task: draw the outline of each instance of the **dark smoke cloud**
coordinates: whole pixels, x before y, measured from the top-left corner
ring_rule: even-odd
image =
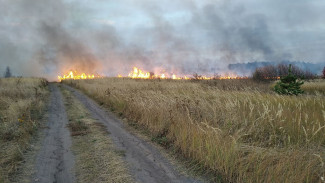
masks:
[[[42,59],[39,59],[39,62],[44,65],[54,65],[60,68],[60,70],[67,70],[77,68],[85,72],[94,72],[100,62],[97,59],[95,55],[91,52],[90,48],[86,47],[83,43],[76,38],[74,38],[68,33],[59,26],[61,25],[52,26],[54,25],[47,25],[45,22],[40,29],[40,34],[44,37],[46,41],[44,47],[47,49],[42,49],[39,53]]]
[[[259,1],[221,0],[217,1],[207,0],[172,1],[126,0],[116,2],[99,0],[89,1],[63,0],[35,0],[31,1],[23,0],[0,0],[0,73],[8,65],[12,68],[13,72],[19,75],[30,76],[43,76],[53,80],[61,72],[77,68],[86,72],[96,72],[107,75],[113,76],[119,73],[126,74],[132,67],[136,65],[150,71],[159,71],[163,68],[170,72],[190,74],[194,72],[212,74],[225,72],[229,63],[239,63],[253,61],[271,61],[296,60],[317,63],[325,61],[325,24],[323,23],[325,2],[320,0],[311,1],[297,0],[282,1],[278,0],[269,0]]]
[[[68,23],[71,18],[71,10],[74,10],[74,4],[70,4],[62,1],[53,1],[33,0],[33,2],[20,0],[13,3],[8,1],[1,1],[1,5],[7,6],[1,6],[4,14],[2,22],[9,22],[14,25],[1,24],[4,29],[14,28],[14,33],[7,30],[6,34],[0,36],[4,41],[0,43],[2,53],[0,57],[1,61],[1,66],[10,65],[16,73],[21,73],[28,76],[44,76],[54,80],[62,71],[66,71],[77,68],[85,72],[91,72],[93,73],[99,69],[101,64],[91,47],[92,46],[87,44],[87,35],[82,35],[90,32],[84,33],[76,32],[74,28],[70,28]],[[93,37],[100,36],[100,32],[95,32],[96,36],[92,35],[88,37]],[[11,37],[5,37],[9,35]]]

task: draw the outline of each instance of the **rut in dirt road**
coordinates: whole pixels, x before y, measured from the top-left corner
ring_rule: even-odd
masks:
[[[132,175],[133,175],[137,182],[147,183],[188,182],[200,182],[200,181],[179,174],[172,165],[166,158],[162,156],[158,149],[138,137],[134,136],[125,129],[121,121],[108,112],[106,112],[95,102],[77,90],[68,86],[62,85],[66,88],[71,91],[75,95],[77,99],[81,101],[90,112],[94,118],[105,125],[110,133],[110,136],[118,149],[125,151],[125,160],[129,165],[130,171]]]
[[[62,95],[56,84],[51,83],[49,86],[51,94],[50,101],[50,105],[49,105],[47,126],[44,130],[44,135],[43,139],[42,146],[37,156],[35,168],[36,171],[33,180],[34,182],[47,183],[67,183],[74,182],[75,178],[73,172],[74,159],[72,154],[70,150],[71,142],[69,130],[65,127],[68,123],[67,115],[63,101]]]

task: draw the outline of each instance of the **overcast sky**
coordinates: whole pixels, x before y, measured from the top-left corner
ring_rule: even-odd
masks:
[[[114,76],[118,73],[125,74],[135,65],[151,71],[163,68],[171,72],[184,74],[196,72],[203,73],[223,72],[229,63],[236,63],[256,61],[280,61],[284,60],[301,61],[316,63],[325,63],[325,0],[183,0],[121,0],[117,1],[109,0],[0,0],[0,71],[3,72],[6,66],[10,66],[14,74],[26,76],[41,76],[52,79],[67,70],[76,68],[80,70]]]

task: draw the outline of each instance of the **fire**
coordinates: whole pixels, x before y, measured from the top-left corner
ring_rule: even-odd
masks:
[[[177,77],[174,73],[172,76],[172,79],[182,79],[178,77]]]
[[[68,79],[78,80],[81,79],[92,79],[99,78],[102,76],[92,74],[88,74],[84,73],[78,74],[78,72],[76,71],[71,71],[67,74],[62,76],[58,76],[59,81],[65,80]]]
[[[128,75],[129,78],[136,79],[164,79],[183,80],[195,79],[198,80],[204,80],[221,79],[219,80],[226,79],[245,79],[248,77],[240,77],[236,75],[217,76],[209,77],[207,76],[195,75],[192,77],[187,76],[189,75],[179,76],[175,75],[177,74],[172,74],[170,75],[166,73],[163,73],[155,74],[151,72],[147,72],[142,70],[137,67],[133,67],[133,69]],[[124,77],[121,75],[119,73],[117,77],[119,78]]]
[[[131,78],[135,78],[148,79],[150,78],[150,73],[148,72],[144,72],[136,67],[133,67],[133,71],[130,72],[128,76]]]

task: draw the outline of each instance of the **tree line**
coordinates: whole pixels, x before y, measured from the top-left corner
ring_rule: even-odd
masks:
[[[271,65],[258,68],[257,67],[255,71],[253,74],[253,79],[256,80],[260,81],[267,80],[275,80],[279,79],[284,76],[287,76],[289,73],[289,66],[284,64],[280,64],[278,65]],[[297,77],[301,79],[315,79],[320,77],[316,74],[315,74],[308,70],[304,70],[296,66],[292,65],[291,68],[291,73]],[[325,66],[321,77],[324,78],[325,78]]]

